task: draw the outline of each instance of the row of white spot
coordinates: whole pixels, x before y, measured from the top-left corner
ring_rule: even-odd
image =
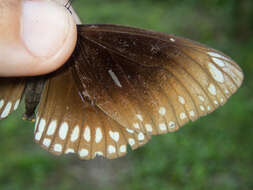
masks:
[[[36,132],[35,139],[39,142],[43,134],[44,130],[46,126],[46,122],[45,119],[41,119],[39,123],[35,125],[37,126],[38,124],[38,130]],[[69,128],[69,127],[67,122],[63,122],[59,130],[59,136],[62,140],[66,139]],[[57,125],[57,121],[53,120],[49,125],[48,129],[46,134],[49,136],[54,135]],[[74,142],[79,138],[79,134],[80,130],[78,126],[76,126],[73,130],[71,135],[70,138],[72,142]],[[90,142],[91,136],[91,132],[90,127],[86,126],[84,130],[83,138],[88,142]],[[110,130],[109,133],[110,138],[112,138],[116,143],[120,140],[120,136],[119,132]],[[100,143],[103,137],[102,133],[101,128],[96,128],[95,141],[96,143]],[[47,147],[51,146],[51,139],[49,138],[44,138],[43,141],[43,145]],[[54,147],[54,151],[57,152],[62,152],[62,145],[60,144],[55,144]],[[143,133],[138,133],[138,140],[142,142],[145,138],[145,137]],[[108,153],[113,153],[117,150],[114,151],[113,145],[108,146]],[[135,143],[135,141],[133,138],[129,138],[129,143],[132,147]],[[74,153],[74,149],[68,149],[67,148],[66,153]],[[123,152],[122,153],[126,151],[126,147],[125,149],[123,145],[120,148],[120,152]],[[134,133],[134,131],[129,129],[126,130],[129,132]]]
[[[165,123],[161,123],[160,122],[159,127],[161,131],[166,131],[167,129],[167,125]],[[147,132],[152,132],[153,130],[152,125],[150,124],[145,124],[145,129],[146,127]],[[159,114],[163,116],[166,114],[166,109],[163,107],[162,106],[159,110]],[[174,129],[176,125],[175,122],[171,121],[168,124],[169,128]],[[144,137],[143,133],[139,133],[138,136],[139,138],[137,139],[141,140],[144,140],[145,136]],[[140,129],[140,127],[139,123],[133,123],[133,127],[137,129]],[[143,117],[139,114],[137,114],[136,117],[141,121],[143,121]],[[130,133],[133,133],[133,131],[129,129],[126,130]],[[142,138],[143,136],[143,139]]]
[[[237,79],[237,77],[233,77],[234,75],[234,74],[228,67],[228,66],[230,63],[225,62],[227,61],[231,61],[231,60],[224,56],[214,52],[208,52],[208,54],[212,57],[212,61],[224,71],[230,75],[233,79]],[[222,73],[214,64],[210,63],[208,64],[209,70],[210,72],[213,77],[216,81],[220,83],[224,83],[225,81],[224,77]],[[208,88],[209,92],[213,95],[215,95],[217,94],[216,89],[214,85],[215,84],[210,84]],[[225,90],[225,94],[229,94],[229,92],[226,88]],[[223,97],[222,99],[221,97],[220,102],[223,103],[224,101]],[[214,101],[215,104],[218,104],[218,101]]]
[[[79,152],[79,156],[82,158],[84,158],[87,157],[89,155],[89,151],[88,150],[83,148],[83,150],[82,148]],[[110,154],[115,154],[116,152],[116,147],[112,145],[108,145],[107,148],[107,152]],[[127,149],[126,145],[121,145],[119,149],[120,153],[126,153]],[[103,153],[101,152],[95,152],[94,156],[103,156]],[[67,150],[66,153],[69,153],[70,150]],[[72,151],[71,152],[72,154]]]
[[[0,117],[2,118],[6,118],[10,113],[13,105],[13,103],[9,101],[4,108],[2,112]],[[16,101],[13,108],[14,111],[17,109],[20,103],[20,99],[16,100]],[[5,102],[4,100],[0,100],[0,111],[3,107]]]
[[[63,140],[65,140],[67,136],[69,128],[69,126],[67,122],[63,122],[60,127],[59,132],[59,137]],[[43,132],[46,125],[46,121],[43,119],[41,119],[39,124],[38,126],[38,130],[36,133],[35,139],[39,141],[41,137]],[[57,121],[55,120],[53,120],[49,125],[47,132],[47,135],[50,136],[54,134],[56,130],[57,125]],[[80,131],[79,126],[76,126],[73,130],[71,135],[70,138],[72,142],[74,142],[78,139]],[[84,130],[84,132],[83,136],[86,141],[89,142],[91,138],[91,134],[90,127],[88,126],[86,126]],[[103,135],[101,129],[102,128],[97,128],[96,131],[95,139],[96,143],[100,143],[103,137]],[[109,131],[109,134],[112,139],[117,142],[119,141],[119,138],[120,136],[118,132]]]
[[[87,149],[83,148],[79,151],[80,158],[81,157],[87,157],[89,155],[89,151]],[[107,152],[110,154],[115,154],[116,152],[116,147],[113,145],[108,145],[107,148]],[[55,144],[54,147],[53,146],[55,152],[60,152],[58,153],[62,152],[63,148],[61,144]],[[126,153],[127,149],[126,145],[121,145],[119,149],[119,152],[122,153]],[[65,152],[65,154],[68,154],[75,153],[75,150],[71,148],[68,148]],[[97,152],[95,152],[95,156],[103,156],[103,153],[99,151]]]

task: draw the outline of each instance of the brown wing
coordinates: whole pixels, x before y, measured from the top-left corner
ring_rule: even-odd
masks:
[[[133,28],[114,25],[82,25],[78,27],[78,38],[77,47],[72,59],[75,64],[73,68],[73,72],[83,98],[98,106],[100,109],[118,123],[126,128],[147,134],[159,134],[174,131],[186,123],[190,120],[196,120],[201,116],[206,115],[225,103],[230,96],[238,89],[242,82],[243,78],[243,73],[237,64],[227,56],[220,52],[195,42],[182,38],[170,35]]]
[[[102,156],[110,159],[119,157],[125,155],[127,152],[127,144],[130,144],[133,149],[134,149],[146,143],[151,138],[141,133],[137,133],[123,127],[106,115],[94,105],[82,101],[72,77],[72,74],[68,67],[62,70],[50,75],[45,85],[38,111],[35,132],[35,141],[43,146],[42,147],[54,154],[59,155],[63,153],[78,153],[80,159],[91,159],[97,156]]]
[[[0,78],[0,120],[4,119],[4,118],[8,117],[8,115],[17,109],[21,100],[24,90],[25,86],[25,83],[23,79]]]

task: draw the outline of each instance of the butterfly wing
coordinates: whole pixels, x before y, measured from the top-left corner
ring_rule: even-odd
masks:
[[[20,79],[0,78],[0,120],[5,119],[11,113],[17,109],[18,107],[24,91],[25,85],[25,83],[23,79]]]
[[[79,88],[82,97],[98,107],[120,125],[135,131],[151,135],[165,133],[177,130],[181,126],[191,120],[195,120],[204,115],[210,113],[220,106],[224,104],[231,95],[238,89],[242,82],[243,78],[243,74],[240,68],[232,59],[220,52],[195,42],[182,38],[170,35],[139,29],[114,25],[82,25],[78,27],[78,38],[77,47],[72,57],[74,63],[73,72]]]
[[[69,67],[65,67],[65,68],[49,76],[44,89],[38,110],[35,131],[35,141],[43,146],[42,147],[56,155],[72,153],[77,153],[81,159],[91,159],[97,156],[102,156],[111,159],[123,156],[127,153],[127,144],[131,145],[132,149],[135,149],[148,141],[150,137],[145,135],[142,133],[137,133],[121,126],[94,105],[92,105],[82,100],[77,89],[70,70]]]

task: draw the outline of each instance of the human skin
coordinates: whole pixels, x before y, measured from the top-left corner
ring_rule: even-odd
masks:
[[[80,20],[72,9],[72,16],[70,12],[64,6],[68,0],[54,0],[50,1],[40,0],[0,0],[0,77],[31,76],[40,75],[52,72],[62,66],[68,59],[71,55],[75,47],[77,38],[76,23],[80,23]]]

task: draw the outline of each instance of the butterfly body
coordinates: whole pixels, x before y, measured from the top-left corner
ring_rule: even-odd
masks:
[[[24,120],[35,121],[36,117],[35,112],[36,109],[39,104],[41,97],[42,91],[43,93],[44,86],[46,79],[43,77],[35,77],[37,78],[32,78],[27,80],[26,87],[24,91],[25,99],[25,112],[23,118]]]
[[[127,145],[135,149],[147,143],[152,135],[163,134],[175,131],[189,121],[194,121],[200,117],[210,113],[225,103],[230,96],[240,87],[243,79],[243,74],[240,68],[232,59],[220,52],[193,41],[171,35],[140,29],[115,25],[79,25],[78,30],[78,37],[76,49],[67,63],[59,70],[46,76],[36,77],[28,83],[28,79],[24,78],[17,80],[0,79],[0,119],[5,118],[16,109],[15,102],[21,99],[25,88],[26,118],[33,119],[36,107],[35,141],[47,150],[57,155],[65,153],[77,153],[80,159],[91,159],[97,156],[101,156],[111,159],[123,156],[127,153]],[[9,96],[10,92],[17,92],[15,97]]]

